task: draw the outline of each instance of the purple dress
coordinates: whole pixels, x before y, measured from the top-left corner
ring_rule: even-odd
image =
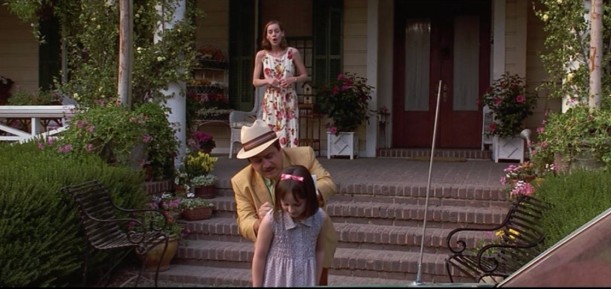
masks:
[[[277,218],[273,222],[273,239],[268,253],[263,283],[263,287],[292,287],[315,286],[317,282],[316,269],[316,246],[318,237],[321,231],[323,221],[320,207],[315,214],[304,220],[295,222],[288,213],[281,211],[276,214]],[[271,210],[265,218],[273,218],[273,213]]]

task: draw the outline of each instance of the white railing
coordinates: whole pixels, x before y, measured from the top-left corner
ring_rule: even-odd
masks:
[[[67,129],[68,125],[67,123],[70,117],[74,115],[76,108],[74,105],[0,105],[0,141],[21,143],[29,141],[36,138],[42,137],[44,138],[55,135]],[[21,127],[10,126],[14,122],[20,122]]]

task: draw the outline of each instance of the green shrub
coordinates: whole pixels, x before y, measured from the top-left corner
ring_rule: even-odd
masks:
[[[81,110],[71,119],[71,128],[61,134],[61,138],[54,145],[67,156],[75,155],[96,154],[110,164],[125,165],[140,169],[147,167],[152,169],[156,180],[171,178],[174,170],[173,159],[178,147],[178,143],[174,135],[174,129],[168,121],[167,116],[167,109],[160,104],[151,102],[146,102],[131,110],[119,105],[97,106]]]
[[[78,183],[91,179],[97,179],[110,188],[117,203],[127,207],[143,207],[147,200],[143,187],[142,174],[128,168],[110,166],[95,155],[84,155],[78,158],[63,158],[50,149],[39,150],[34,142],[29,144],[11,146],[4,144],[0,146],[0,190],[0,278],[0,287],[21,287],[64,286],[80,282],[83,260],[83,250],[87,248],[80,231],[77,209],[69,196],[63,195],[60,188],[66,185]],[[96,252],[89,267],[91,276],[96,276],[97,270],[114,258],[119,252],[100,253]]]
[[[552,204],[552,208],[546,212],[541,220],[546,235],[545,248],[550,247],[590,220],[610,207],[611,207],[611,172],[602,170],[593,171],[589,170],[577,170],[569,175],[548,176],[537,190],[535,195]]]

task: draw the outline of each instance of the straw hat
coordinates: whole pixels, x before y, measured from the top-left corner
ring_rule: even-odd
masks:
[[[241,139],[242,147],[237,156],[238,159],[246,159],[255,156],[260,153],[266,149],[275,142],[279,138],[276,134],[263,120],[258,119],[250,126],[243,126],[241,130]]]

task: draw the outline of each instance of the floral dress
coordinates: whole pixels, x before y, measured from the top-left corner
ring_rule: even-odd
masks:
[[[273,232],[274,236],[271,243],[268,254],[264,274],[263,287],[309,287],[316,286],[317,281],[316,270],[316,246],[318,237],[321,232],[323,221],[321,210],[320,208],[315,214],[303,220],[295,221],[291,218],[289,214],[283,211],[273,212],[271,210],[265,218],[274,218],[273,223]]]
[[[298,139],[299,135],[298,131],[299,123],[298,98],[293,84],[292,86],[287,88],[267,87],[265,91],[262,107],[262,118],[278,135],[281,147],[296,147],[299,143]],[[272,77],[278,80],[294,76],[295,68],[293,61],[294,48],[290,47],[279,59],[266,52],[263,62],[264,73],[265,77]]]

